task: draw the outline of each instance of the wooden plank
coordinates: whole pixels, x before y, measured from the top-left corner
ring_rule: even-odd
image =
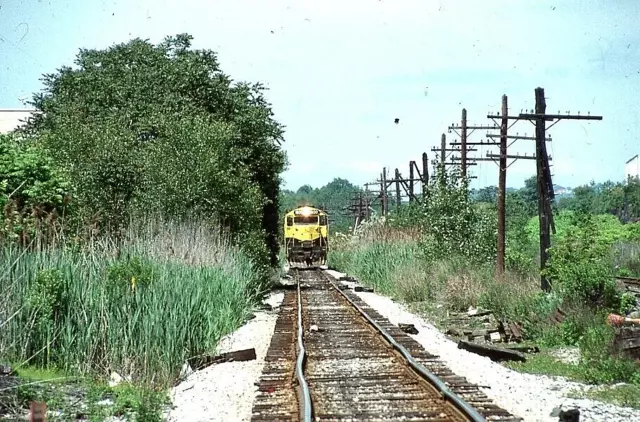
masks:
[[[202,369],[214,364],[235,361],[246,361],[255,360],[256,358],[255,347],[250,349],[247,349],[223,353],[216,356],[206,355],[189,359],[189,364],[197,369]]]
[[[524,353],[538,353],[540,350],[538,346],[506,346],[505,348],[507,349],[516,351]]]
[[[509,323],[508,326],[514,338],[517,339],[521,340],[523,336],[522,330],[518,324],[514,323]]]
[[[496,361],[512,360],[524,362],[526,361],[526,356],[518,351],[506,349],[489,345],[484,345],[472,343],[461,340],[458,343],[458,348],[466,350],[479,355],[489,357],[491,360]]]

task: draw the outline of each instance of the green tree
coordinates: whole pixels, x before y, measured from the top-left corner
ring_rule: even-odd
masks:
[[[481,202],[492,203],[496,203],[497,199],[498,188],[495,186],[487,186],[473,192],[473,196],[476,201]]]
[[[44,90],[34,96],[33,105],[42,113],[30,121],[25,132],[38,138],[69,174],[77,190],[77,203],[83,223],[93,218],[102,226],[121,227],[131,214],[157,212],[181,219],[193,213],[222,221],[262,265],[275,264],[277,260],[278,209],[280,174],[285,169],[286,157],[280,147],[283,133],[263,95],[264,88],[258,84],[232,83],[231,78],[222,72],[213,50],[191,50],[191,35],[182,34],[164,39],[158,46],[140,38],[102,50],[81,50],[75,60],[75,68],[66,66],[44,77]]]

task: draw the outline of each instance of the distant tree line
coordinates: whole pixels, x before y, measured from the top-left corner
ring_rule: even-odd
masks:
[[[557,195],[554,207],[557,211],[566,210],[580,211],[593,214],[612,214],[624,221],[634,221],[640,218],[640,184],[636,179],[625,182],[614,182],[592,183],[574,188],[572,195]],[[294,207],[307,204],[318,206],[325,206],[332,216],[334,230],[345,232],[353,223],[353,219],[344,209],[349,205],[351,197],[362,189],[345,179],[337,178],[323,187],[314,188],[309,185],[303,185],[296,191],[284,189],[281,193],[281,215]],[[538,205],[536,186],[536,176],[530,176],[525,182],[522,188],[507,188],[507,203],[508,225],[523,225],[531,217],[537,215]],[[468,194],[471,201],[478,204],[496,204],[498,190],[496,186],[487,186],[479,189],[471,189]],[[403,221],[421,212],[419,207],[410,207],[404,202],[401,213]],[[391,197],[390,206],[391,215],[397,214]]]

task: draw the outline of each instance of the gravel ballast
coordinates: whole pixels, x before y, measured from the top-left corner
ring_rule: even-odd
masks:
[[[439,356],[442,361],[455,373],[466,378],[469,382],[488,387],[480,389],[498,405],[528,421],[558,421],[557,408],[564,410],[576,408],[580,409],[580,421],[640,421],[640,411],[634,409],[620,407],[588,399],[574,399],[568,397],[569,392],[577,390],[585,390],[591,387],[580,383],[569,381],[561,377],[556,377],[519,373],[489,359],[457,348],[457,343],[447,338],[441,331],[418,316],[408,311],[406,307],[387,297],[373,293],[355,292],[360,298],[393,324],[404,323],[414,324],[419,333],[411,336],[428,351]],[[331,276],[338,278],[345,275],[336,271],[326,270]],[[354,283],[342,281],[352,288]]]
[[[170,396],[174,408],[169,412],[167,420],[173,422],[205,422],[226,421],[224,422],[247,421],[251,419],[253,401],[257,389],[255,385],[259,380],[275,326],[278,308],[284,297],[284,293],[273,293],[264,302],[274,307],[273,311],[261,311],[255,313],[256,317],[232,333],[222,339],[219,345],[219,353],[244,349],[255,348],[257,358],[253,361],[220,363],[192,373],[182,382],[172,389]]]

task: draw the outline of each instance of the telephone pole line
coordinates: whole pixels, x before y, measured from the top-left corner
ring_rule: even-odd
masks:
[[[547,155],[546,143],[551,138],[545,138],[547,130],[562,120],[603,120],[602,116],[580,115],[570,115],[568,111],[566,115],[556,114],[547,114],[543,88],[539,87],[535,89],[535,113],[521,113],[517,116],[507,116],[503,109],[502,121],[511,120],[528,120],[535,125],[536,158],[536,187],[538,198],[538,205],[540,252],[541,290],[550,291],[550,282],[542,273],[546,266],[548,259],[548,250],[550,246],[550,231],[555,233],[551,204],[555,197],[549,163],[552,158]],[[499,116],[487,115],[488,118],[496,118]],[[546,127],[546,121],[552,122],[550,126]],[[519,137],[523,139],[532,139],[529,137]],[[502,143],[502,132],[501,134],[501,145]]]
[[[369,183],[365,183],[366,191],[373,194],[377,193],[380,200],[381,211],[381,215],[386,216],[389,212],[389,199],[394,198],[389,196],[389,188],[394,185],[395,197],[396,209],[401,206],[403,198],[408,198],[410,202],[417,202],[426,201],[426,188],[428,184],[428,158],[426,153],[422,154],[423,167],[422,172],[414,160],[409,161],[409,172],[410,176],[408,179],[404,178],[397,167],[395,170],[394,179],[387,178],[387,168],[384,167],[379,179]],[[415,183],[419,181],[422,185],[422,200],[415,194]],[[374,185],[379,187],[379,191],[368,191],[368,186]]]

